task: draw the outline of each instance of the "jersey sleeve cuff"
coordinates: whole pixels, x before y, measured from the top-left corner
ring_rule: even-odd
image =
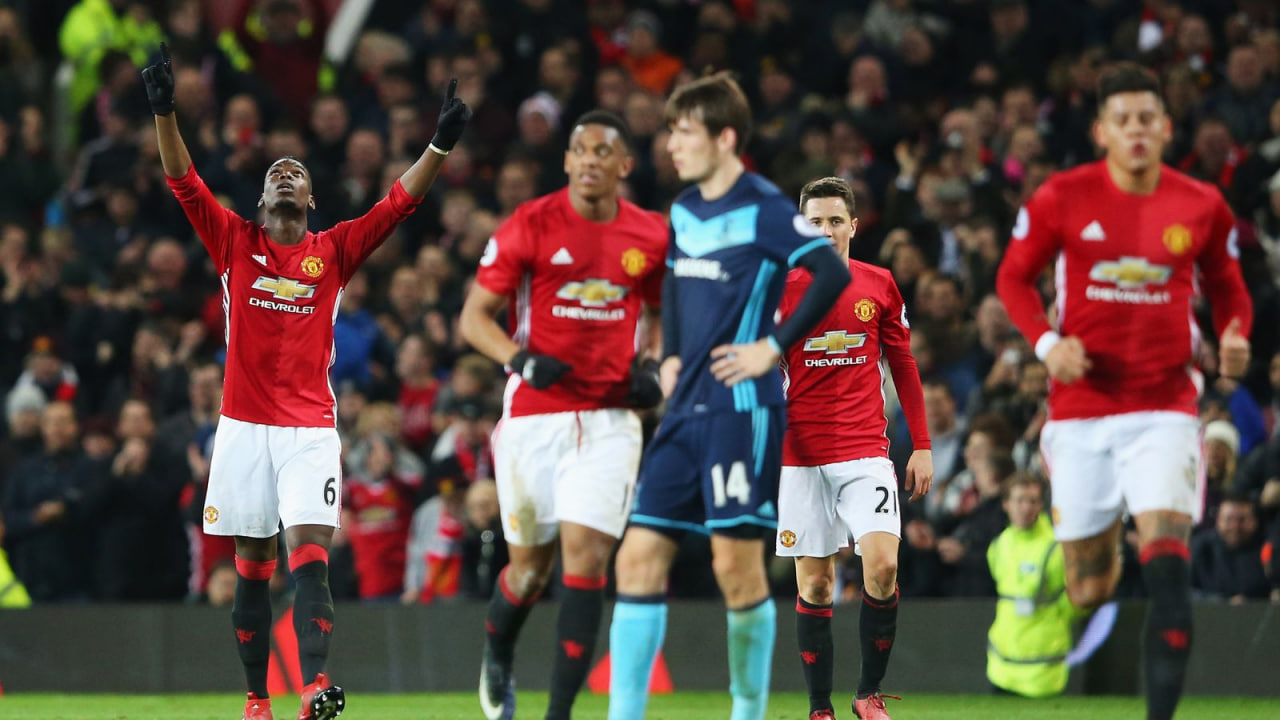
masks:
[[[768,335],[765,339],[770,346],[780,357],[784,355],[783,349],[779,343],[773,335]]]
[[[1045,361],[1049,352],[1062,339],[1059,333],[1051,330],[1041,335],[1039,339],[1036,341],[1034,350],[1036,355],[1041,361]]]

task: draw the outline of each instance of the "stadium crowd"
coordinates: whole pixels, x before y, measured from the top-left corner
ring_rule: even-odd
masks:
[[[1003,482],[1017,470],[1046,471],[1037,446],[1049,381],[1045,367],[1015,331],[994,291],[995,273],[1017,209],[1051,172],[1094,158],[1090,135],[1097,72],[1110,59],[1136,59],[1159,72],[1175,134],[1165,162],[1219,187],[1237,214],[1241,266],[1255,305],[1252,370],[1242,383],[1217,377],[1212,325],[1202,311],[1206,512],[1192,544],[1192,585],[1201,596],[1231,602],[1268,597],[1279,603],[1280,481],[1280,10],[1269,0],[703,0],[433,0],[423,3],[376,2],[344,64],[322,56],[334,3],[317,0],[237,0],[230,28],[218,33],[200,0],[93,0],[0,3],[0,386],[6,401],[0,449],[0,541],[33,602],[230,600],[235,578],[230,539],[202,536],[203,490],[220,399],[225,330],[220,286],[209,259],[165,183],[139,71],[166,38],[174,59],[178,120],[201,175],[227,206],[253,219],[266,165],[284,154],[304,160],[314,180],[313,231],[367,211],[425,148],[448,78],[476,114],[421,209],[359,271],[342,294],[332,378],[346,468],[342,530],[334,540],[334,597],[429,602],[456,597],[487,599],[506,558],[488,440],[501,412],[502,369],[469,349],[457,333],[457,315],[488,238],[518,204],[564,185],[561,156],[573,119],[596,106],[623,115],[636,139],[627,195],[645,208],[664,211],[681,187],[666,151],[662,106],[670,89],[710,68],[734,70],[756,110],[748,162],[794,197],[810,178],[837,174],[853,184],[859,221],[852,256],[890,268],[911,310],[913,351],[921,369],[937,482],[927,499],[905,509],[900,581],[907,596],[992,596],[986,548],[1008,523],[1000,501]],[[715,595],[705,539],[690,535],[675,568],[670,591],[684,597]],[[901,469],[912,448],[901,414],[891,402],[892,457]],[[851,552],[842,569],[840,598],[857,598],[860,565]],[[1143,593],[1131,538],[1121,595]],[[778,595],[796,593],[790,562],[773,572]],[[61,63],[70,79],[51,89]]]

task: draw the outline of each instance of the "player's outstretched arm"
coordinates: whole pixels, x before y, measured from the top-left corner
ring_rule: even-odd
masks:
[[[164,171],[167,176],[173,178],[185,177],[192,164],[190,155],[180,134],[174,113],[174,90],[175,86],[170,55],[166,43],[160,43],[161,61],[145,68],[141,72],[150,105],[155,116],[159,149]]]
[[[456,144],[472,114],[470,108],[460,99],[456,97],[457,79],[453,77],[450,81],[438,119],[436,131],[428,148],[422,155],[400,178],[401,185],[409,195],[415,198],[421,198],[426,195],[444,164],[444,159]]]

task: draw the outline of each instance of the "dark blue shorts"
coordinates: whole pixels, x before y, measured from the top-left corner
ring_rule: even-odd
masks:
[[[766,529],[776,528],[778,488],[786,407],[778,405],[741,412],[701,413],[665,416],[660,425],[642,463],[631,524],[666,532],[691,530],[703,533],[718,532],[737,533],[748,525]]]

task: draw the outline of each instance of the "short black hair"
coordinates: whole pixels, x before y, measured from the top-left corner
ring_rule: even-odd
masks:
[[[1097,99],[1099,110],[1103,107],[1110,96],[1122,93],[1139,92],[1153,92],[1163,103],[1159,78],[1151,71],[1135,62],[1124,61],[1113,64],[1101,72],[1097,84]]]
[[[822,198],[841,198],[845,204],[850,217],[854,217],[855,207],[854,195],[850,184],[842,178],[834,176],[829,176],[810,181],[802,189],[800,194],[799,211],[803,214],[806,203],[811,199]]]
[[[265,174],[269,174],[272,168],[279,163],[287,161],[295,164],[302,168],[302,169],[309,179],[311,177],[309,169],[301,159],[291,155],[287,155],[279,158],[271,163]]]
[[[618,133],[627,151],[632,152],[632,135],[626,122],[617,114],[607,110],[599,109],[593,109],[581,115],[574,123],[572,128],[590,124],[599,125],[615,129]]]

